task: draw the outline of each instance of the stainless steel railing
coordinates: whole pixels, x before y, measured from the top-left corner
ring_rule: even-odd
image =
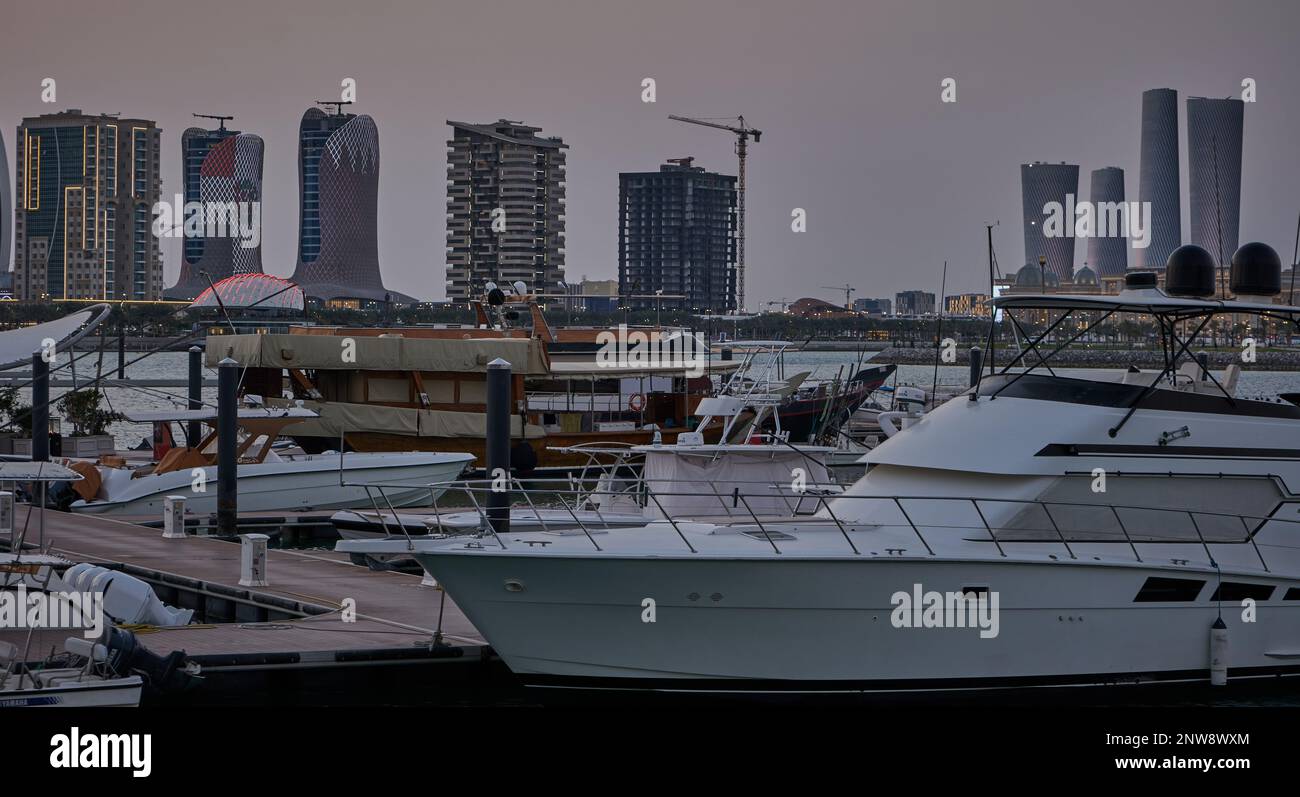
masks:
[[[724,516],[696,515],[701,521],[754,523],[757,533],[778,555],[783,553],[770,525],[798,518],[833,525],[854,555],[863,555],[851,534],[895,528],[911,531],[929,556],[938,555],[925,531],[957,530],[978,533],[979,538],[963,537],[964,542],[991,542],[1000,557],[1009,557],[1004,546],[1011,543],[1059,543],[1071,559],[1079,559],[1074,546],[1091,543],[1125,544],[1139,563],[1144,561],[1139,545],[1195,544],[1203,549],[1209,563],[1216,562],[1210,545],[1250,545],[1265,572],[1271,572],[1255,536],[1268,523],[1300,524],[1300,520],[1269,516],[1119,504],[941,495],[849,495],[833,484],[808,484],[799,488],[773,482],[709,482],[707,489],[699,483],[673,484],[666,490],[658,478],[654,487],[643,478],[638,485],[641,507],[658,509],[658,516],[646,514],[646,523],[665,519],[691,554],[699,552],[664,502],[673,498],[713,495]],[[595,488],[576,490],[567,479],[520,479],[512,476],[507,483],[487,479],[451,481],[430,486],[436,527],[445,535],[438,498],[449,493],[465,493],[480,517],[479,531],[492,534],[503,549],[507,547],[496,531],[481,496],[504,491],[532,511],[543,531],[581,529],[595,550],[602,550],[592,531],[602,533],[611,529],[593,496],[627,496],[625,492]],[[893,507],[902,522],[856,522],[842,518],[835,507],[862,500]],[[932,511],[939,505],[968,507],[978,524],[954,523],[949,516],[936,522],[917,516],[918,505]],[[1100,537],[1080,534],[1077,528],[1080,512],[1096,516],[1099,512],[1113,519],[1116,532]],[[790,511],[780,515],[757,512],[751,501],[778,497]],[[1214,538],[1206,535],[1206,527],[1220,528],[1240,525],[1240,536]],[[548,521],[541,508],[561,508],[566,521]],[[998,523],[989,521],[992,507],[1001,507],[1008,520]],[[1026,525],[1027,515],[1040,512],[1046,525]],[[1173,537],[1164,532],[1181,526],[1192,533]],[[370,483],[362,486],[382,493],[384,487],[410,487]],[[388,532],[387,521],[372,498],[377,513]],[[595,513],[596,523],[584,519],[583,512]],[[390,517],[398,515],[388,502]],[[399,522],[400,533],[411,539]],[[1152,524],[1152,517],[1165,519]]]

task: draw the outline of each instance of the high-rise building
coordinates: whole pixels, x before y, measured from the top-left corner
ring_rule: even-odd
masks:
[[[1139,202],[1149,203],[1151,231],[1149,247],[1135,249],[1135,267],[1141,269],[1163,269],[1170,252],[1182,245],[1177,91],[1167,88],[1146,90],[1142,96],[1141,139],[1139,182]]]
[[[1187,126],[1190,220],[1190,243],[1201,246],[1215,256],[1220,264],[1226,263],[1238,246],[1244,107],[1241,99],[1215,99],[1192,97],[1187,100]]]
[[[309,108],[301,118],[299,144],[299,236],[297,265],[291,280],[301,287],[308,298],[353,308],[372,302],[412,302],[411,298],[385,289],[380,272],[377,236],[377,207],[379,172],[379,135],[371,116],[344,113],[340,104],[337,113],[327,114],[318,108]]]
[[[12,186],[8,166],[8,158],[2,130],[0,133],[0,290],[12,291],[11,262],[10,258],[12,239],[12,230],[14,215],[11,193]]]
[[[22,299],[109,299],[156,300],[162,295],[162,258],[158,239],[153,232],[153,209],[160,197],[160,130],[153,121],[87,114],[74,110],[25,118],[17,129],[17,194],[15,226],[15,297]]]
[[[1095,212],[1095,234],[1087,240],[1087,260],[1095,274],[1102,276],[1123,275],[1127,269],[1127,241],[1125,236],[1127,213],[1125,202],[1124,170],[1117,167],[1105,167],[1091,171],[1089,197]]]
[[[482,295],[485,282],[509,285],[521,280],[531,292],[560,293],[565,259],[565,145],[560,138],[537,136],[542,129],[503,119],[491,124],[476,125],[447,120],[454,133],[448,142],[446,274],[446,290],[449,301],[460,302]]]
[[[189,127],[182,136],[181,145],[184,204],[200,203],[206,216],[211,208],[216,215],[228,207],[240,220],[251,220],[260,225],[264,144],[259,136],[226,129],[223,125],[216,130]],[[212,283],[236,274],[262,273],[260,229],[256,237],[241,238],[228,222],[226,235],[186,235],[182,244],[182,261],[177,283],[164,292],[167,299],[193,300]]]
[[[1025,263],[1037,263],[1040,256],[1046,257],[1046,269],[1056,274],[1061,281],[1069,281],[1073,278],[1075,241],[1073,234],[1074,217],[1070,213],[1068,197],[1078,195],[1078,165],[1062,163],[1054,164],[1038,161],[1021,165],[1023,228]],[[1051,202],[1059,203],[1064,215],[1064,230],[1046,232],[1045,223],[1051,214],[1044,207]]]
[[[696,167],[688,157],[661,166],[658,171],[621,173],[619,191],[619,290],[627,299],[629,305],[640,310],[664,307],[701,312],[728,312],[735,309],[737,242],[737,178]]]
[[[908,316],[931,315],[935,314],[936,304],[936,295],[932,293],[918,290],[899,292],[895,297],[895,305],[897,316]]]

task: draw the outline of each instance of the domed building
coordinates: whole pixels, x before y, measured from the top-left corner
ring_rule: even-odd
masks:
[[[1060,281],[1055,273],[1036,264],[1026,264],[1016,274],[1014,286],[1018,289],[1043,288],[1045,279],[1047,289],[1059,287]]]
[[[290,326],[302,323],[304,319],[305,294],[302,288],[292,281],[261,273],[234,274],[205,289],[188,307],[197,327],[206,328],[210,334],[286,332]]]
[[[1075,272],[1073,281],[1076,286],[1097,286],[1099,283],[1097,273],[1086,264]]]
[[[224,307],[227,311],[256,312],[285,311],[299,313],[304,309],[304,291],[291,281],[261,273],[245,273],[231,276],[217,282],[203,291],[188,307],[192,309]]]

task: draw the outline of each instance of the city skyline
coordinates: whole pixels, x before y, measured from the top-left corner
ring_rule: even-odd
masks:
[[[385,130],[385,161],[379,201],[379,259],[389,288],[429,299],[441,298],[445,253],[427,243],[445,238],[440,195],[427,190],[447,165],[429,131],[442,118],[517,118],[563,134],[570,145],[566,269],[608,279],[617,275],[616,174],[652,158],[692,155],[723,172],[735,173],[730,140],[668,121],[667,114],[744,115],[766,133],[751,149],[748,221],[748,304],[807,293],[810,285],[850,283],[873,295],[938,286],[944,258],[950,260],[949,292],[987,290],[983,224],[1001,221],[993,236],[1004,273],[1014,271],[1019,247],[1017,165],[1038,156],[1124,168],[1127,196],[1137,196],[1141,91],[1154,86],[1175,86],[1181,95],[1240,96],[1242,79],[1255,80],[1260,100],[1246,107],[1251,129],[1242,164],[1241,240],[1266,240],[1288,256],[1297,208],[1285,188],[1298,177],[1289,136],[1300,121],[1300,102],[1285,89],[1298,61],[1286,38],[1300,14],[1291,3],[1254,3],[1249,14],[1234,14],[1206,3],[1100,4],[1087,9],[1045,8],[1015,1],[974,10],[928,3],[818,3],[816,16],[774,5],[748,13],[738,35],[717,39],[716,32],[735,24],[726,4],[691,9],[692,26],[672,25],[671,3],[654,11],[621,4],[579,6],[540,18],[514,19],[507,4],[448,13],[416,4],[405,5],[403,26],[325,1],[311,17],[236,0],[220,19],[148,0],[139,5],[160,31],[149,47],[124,51],[125,73],[105,72],[70,40],[66,57],[48,60],[38,42],[62,37],[57,20],[89,6],[65,0],[15,9],[2,40],[13,64],[0,75],[0,105],[9,120],[70,107],[155,118],[163,130],[183,130],[194,111],[230,113],[266,139],[265,272],[284,277],[293,273],[297,227],[295,117],[310,100],[337,97],[345,77],[357,81],[357,104]],[[1065,26],[1113,45],[1108,59],[1021,36],[1029,10],[1038,25]],[[162,141],[164,196],[180,184],[179,136]],[[454,67],[475,52],[474,30],[491,30],[499,45],[472,73]],[[165,285],[174,284],[181,260],[181,241],[163,240]],[[108,18],[85,40],[130,36],[128,21]],[[246,43],[238,60],[216,45],[226,33]],[[58,80],[58,102],[40,105],[44,78]],[[942,105],[940,80],[955,78],[957,103]],[[212,33],[197,43],[180,35],[198,20]],[[807,210],[807,233],[791,232],[793,209]],[[639,32],[618,42],[591,34],[599,29]],[[641,102],[645,78],[656,80],[657,102]],[[1219,48],[1225,36],[1254,42],[1250,49]],[[1025,71],[1032,61],[1052,64],[1051,69]],[[828,13],[844,24],[825,26]],[[258,19],[251,32],[240,19]],[[1142,31],[1162,30],[1156,42]]]

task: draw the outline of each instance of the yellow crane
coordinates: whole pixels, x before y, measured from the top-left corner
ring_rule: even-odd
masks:
[[[735,121],[736,125],[722,124],[718,121],[670,115],[669,119],[732,132],[736,137],[735,151],[739,161],[738,174],[737,240],[737,311],[741,313],[745,312],[745,207],[746,185],[746,162],[748,141],[752,137],[755,143],[759,142],[762,134],[760,130],[747,127],[743,116],[729,117],[721,121]]]

